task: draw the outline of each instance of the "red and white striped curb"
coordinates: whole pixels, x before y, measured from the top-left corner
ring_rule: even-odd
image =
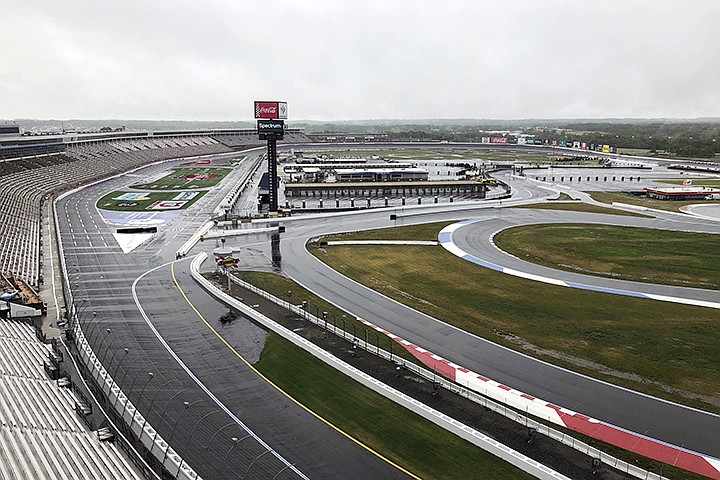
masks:
[[[469,389],[524,412],[546,420],[559,426],[564,427],[644,456],[715,479],[720,480],[720,459],[698,453],[632,432],[556,405],[516,390],[451,362],[389,332],[363,319],[357,318],[360,322],[387,336],[402,346],[417,359],[437,373]]]

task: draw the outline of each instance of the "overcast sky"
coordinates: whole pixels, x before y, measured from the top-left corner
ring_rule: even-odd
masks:
[[[495,118],[686,117],[720,116],[720,0],[605,0],[429,1],[387,0],[268,1],[220,0],[193,1],[127,0],[113,2],[76,0],[3,0],[0,10],[0,118],[232,120],[252,120],[252,100],[287,100],[290,119],[338,120],[345,119]]]

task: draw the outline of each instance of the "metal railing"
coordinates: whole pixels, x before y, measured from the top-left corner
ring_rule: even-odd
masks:
[[[228,280],[280,306],[284,307],[304,319],[350,342],[354,345],[373,354],[390,361],[428,380],[435,382],[445,389],[468,399],[513,421],[572,448],[618,470],[643,480],[667,480],[663,475],[648,471],[604,452],[574,437],[535,420],[513,409],[507,405],[496,402],[478,393],[461,386],[425,368],[406,360],[394,353],[380,348],[380,343],[373,344],[366,338],[360,338],[338,327],[336,323],[328,323],[327,318],[318,317],[299,306],[293,304],[288,300],[281,299],[257,287],[226,272]]]

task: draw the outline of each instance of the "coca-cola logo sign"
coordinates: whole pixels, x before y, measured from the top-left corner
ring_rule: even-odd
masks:
[[[287,119],[287,102],[254,101],[255,108],[254,111],[256,119]]]

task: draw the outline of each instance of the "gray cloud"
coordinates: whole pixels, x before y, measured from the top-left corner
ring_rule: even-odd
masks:
[[[0,65],[0,118],[127,118],[209,120],[250,120],[253,99],[288,100],[292,119],[428,118],[669,117],[720,116],[720,28],[720,2],[705,1],[636,1],[581,2],[568,0],[488,2],[480,1],[290,1],[264,2],[211,0],[206,2],[177,1],[67,2],[10,0],[0,17],[0,40],[3,50]]]

